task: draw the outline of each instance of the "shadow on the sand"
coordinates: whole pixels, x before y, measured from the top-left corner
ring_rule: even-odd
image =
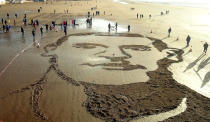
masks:
[[[160,40],[163,40],[169,38],[167,35],[166,37],[165,37],[162,39]]]
[[[179,39],[177,37],[177,39],[169,43],[179,42],[178,41]]]
[[[183,72],[185,72],[190,69],[194,67],[197,63],[198,61],[202,59],[205,55],[203,54],[201,54],[196,60],[189,64]]]
[[[209,82],[210,78],[210,71],[208,72],[207,72],[203,80],[203,82],[201,86],[201,89],[203,87]]]
[[[195,70],[195,69],[193,69],[198,77],[199,77],[202,82],[201,89],[203,87],[209,82],[210,78],[210,71],[206,73],[203,80],[202,79],[199,73],[197,73],[199,72]]]
[[[191,51],[186,52],[184,55],[183,53],[183,57],[189,54]]]
[[[202,69],[209,64],[210,64],[209,60],[210,62],[210,57],[206,58],[208,59],[205,59],[200,63],[196,72],[198,72]]]
[[[180,49],[183,50],[187,48],[189,46],[186,46],[182,48]]]

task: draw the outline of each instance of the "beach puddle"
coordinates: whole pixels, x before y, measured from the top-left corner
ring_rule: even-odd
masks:
[[[120,25],[118,27],[116,31],[115,26],[115,22],[109,21],[104,19],[94,18],[92,20],[92,26],[86,23],[86,19],[88,18],[80,18],[76,19],[76,26],[73,26],[68,29],[90,29],[97,32],[108,32],[108,25],[110,22],[111,26],[111,32],[127,32],[127,28],[125,28]]]
[[[122,4],[125,4],[126,5],[130,3],[120,0],[114,0],[114,2],[118,2]]]

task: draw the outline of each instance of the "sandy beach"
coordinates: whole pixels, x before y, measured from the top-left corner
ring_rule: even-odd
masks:
[[[2,32],[2,23],[0,22],[0,105],[0,121],[7,122],[23,122],[27,121],[34,122],[64,122],[68,121],[73,122],[99,122],[103,121],[110,122],[114,121],[121,122],[155,122],[160,121],[175,122],[186,121],[195,122],[199,121],[206,122],[210,121],[210,96],[209,49],[205,55],[203,52],[203,45],[205,42],[210,43],[210,9],[198,8],[161,4],[145,3],[143,2],[137,3],[126,1],[126,4],[110,0],[94,0],[92,1],[48,1],[48,3],[39,3],[29,2],[21,4],[11,4],[1,5],[0,10],[0,19],[10,20],[11,27],[10,32],[6,33]],[[32,36],[33,27],[29,24],[31,18],[39,20],[40,25],[36,29],[36,35],[34,40]],[[56,21],[56,25],[53,30],[45,31],[45,24],[51,24],[52,21]],[[65,35],[60,25],[64,21],[68,21],[67,35]],[[88,12],[92,18],[92,26],[86,23]],[[190,46],[186,48],[186,38],[189,34],[191,38]],[[23,21],[24,13],[27,13],[27,26],[23,26]],[[44,32],[41,36],[40,29],[42,25],[44,28]],[[20,31],[22,25],[25,32],[23,36]],[[168,38],[168,28],[172,29],[170,36]],[[76,21],[76,26],[71,25],[74,18]],[[131,32],[126,31],[129,24],[131,27]],[[137,18],[137,15],[143,14],[144,18]],[[114,29],[116,21],[118,24],[118,30]],[[111,23],[111,29],[108,33],[108,24]],[[6,13],[10,13],[10,19],[7,19]],[[15,13],[19,14],[17,18],[13,17]],[[168,14],[164,14],[166,10],[170,10]],[[96,11],[100,11],[100,15],[96,15]],[[41,8],[41,13],[36,11]],[[13,22],[15,18],[16,26]],[[40,47],[36,46],[39,42]],[[164,12],[163,16],[160,12]]]

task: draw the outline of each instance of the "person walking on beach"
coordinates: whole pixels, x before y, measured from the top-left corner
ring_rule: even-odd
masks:
[[[130,25],[128,25],[128,32],[130,32]]]
[[[35,40],[35,29],[33,29],[32,32],[33,37]]]
[[[24,34],[24,30],[22,26],[21,27],[21,32],[23,36]]]
[[[43,27],[41,25],[40,30],[42,36],[43,34]]]
[[[187,48],[188,47],[191,39],[192,38],[188,35],[186,39],[187,44]]]
[[[168,30],[168,37],[170,37],[171,29],[172,31],[171,26]]]
[[[108,30],[110,33],[111,26],[110,22],[108,25]]]
[[[203,44],[204,50],[205,55],[206,54],[208,47],[208,45],[206,41],[204,45]]]
[[[2,25],[4,23],[4,19],[2,17],[1,22],[2,20]]]
[[[138,12],[137,14],[137,20],[138,18]]]

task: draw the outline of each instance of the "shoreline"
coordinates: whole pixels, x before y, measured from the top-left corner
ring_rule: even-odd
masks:
[[[118,2],[122,4],[136,4],[134,3],[141,4],[156,4],[169,6],[168,5],[170,6],[183,7],[197,8],[206,9],[210,9],[209,5],[204,6],[204,2],[203,5],[196,5],[198,6],[192,4],[198,4],[196,3],[176,3],[164,2],[160,2],[156,1],[158,2],[154,1],[152,2],[151,0],[151,2],[140,0],[142,1],[128,0],[113,0],[114,2]],[[190,5],[187,5],[188,4]]]

